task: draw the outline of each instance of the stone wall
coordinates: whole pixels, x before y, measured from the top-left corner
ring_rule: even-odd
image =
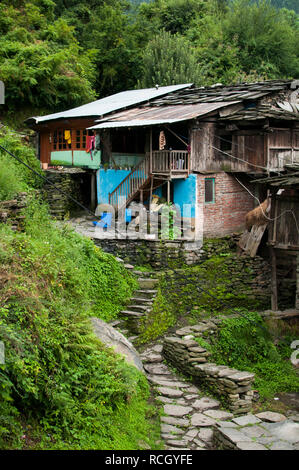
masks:
[[[94,239],[95,244],[107,252],[120,257],[126,261],[135,265],[142,265],[147,264],[156,269],[160,269],[166,264],[183,262],[189,264],[194,264],[198,262],[203,252],[201,248],[201,243],[186,241],[164,241],[142,240],[120,239]]]
[[[224,399],[227,407],[236,414],[242,414],[250,411],[252,404],[253,393],[252,386],[254,378],[254,374],[249,372],[240,371],[231,368],[225,365],[219,365],[209,362],[209,358],[212,354],[204,347],[202,347],[196,339],[202,338],[203,333],[215,334],[218,327],[222,320],[218,318],[214,318],[211,320],[202,320],[199,324],[182,328],[176,331],[174,335],[164,338],[162,354],[166,359],[184,374],[192,377],[195,382],[207,388],[211,393]]]
[[[50,169],[45,172],[45,176],[51,183],[45,183],[43,190],[43,194],[49,205],[50,214],[57,219],[61,220],[70,215],[70,213],[79,209],[78,206],[67,196],[71,196],[82,204],[89,206],[90,196],[90,175],[82,169],[71,168],[73,169],[54,170]],[[52,186],[51,182],[56,186]],[[54,187],[56,187],[61,191],[59,191]]]
[[[15,198],[11,200],[1,201],[0,204],[0,222],[5,223],[9,223],[13,230],[18,230],[22,228],[22,224],[24,217],[22,214],[22,210],[26,207],[27,203],[27,197],[28,197],[26,192],[21,192]]]

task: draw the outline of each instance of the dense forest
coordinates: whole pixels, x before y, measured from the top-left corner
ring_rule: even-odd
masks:
[[[299,54],[298,45],[299,33],[298,6],[296,0],[259,0],[255,2],[247,0],[156,0],[141,3],[119,0],[2,0],[0,7],[0,79],[6,84],[6,106],[1,108],[8,117],[16,112],[19,122],[33,113],[56,111],[77,105],[127,89],[188,82],[193,82],[197,85],[210,85],[219,81],[223,84],[263,79],[299,77]]]

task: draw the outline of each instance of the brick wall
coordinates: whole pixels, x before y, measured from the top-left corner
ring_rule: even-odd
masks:
[[[197,195],[199,204],[203,204],[204,226],[204,237],[216,237],[225,235],[234,232],[243,230],[245,225],[245,217],[247,213],[255,207],[255,200],[237,181],[234,176],[224,172],[206,175],[197,175]],[[205,203],[205,178],[215,178],[215,201],[212,203]],[[245,184],[243,178],[241,183]],[[253,192],[252,188],[249,189]]]

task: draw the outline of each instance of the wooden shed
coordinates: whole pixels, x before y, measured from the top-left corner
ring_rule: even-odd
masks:
[[[270,249],[270,253],[272,269],[272,294],[271,301],[273,310],[278,310],[279,302],[279,297],[277,285],[277,270],[278,262],[286,266],[290,277],[296,280],[295,308],[299,311],[299,164],[294,165],[287,165],[285,173],[280,175],[259,180],[259,183],[265,184],[270,188],[271,194],[271,209],[268,226],[268,245]]]

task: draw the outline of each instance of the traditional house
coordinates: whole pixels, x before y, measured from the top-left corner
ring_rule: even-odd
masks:
[[[219,236],[243,229],[245,216],[256,204],[257,200],[263,200],[266,195],[266,187],[251,182],[259,175],[268,175],[280,173],[287,164],[299,162],[299,133],[298,80],[276,80],[256,83],[227,86],[217,85],[210,87],[193,88],[190,84],[124,92],[66,112],[29,120],[40,135],[40,162],[49,163],[54,160],[75,165],[83,165],[96,170],[97,203],[108,203],[116,207],[121,195],[125,207],[135,200],[150,204],[154,193],[176,204],[181,208],[183,217],[195,223],[198,207],[203,208],[204,224],[203,228],[205,236]],[[97,143],[94,152],[86,148],[87,138],[97,135]],[[192,208],[188,213],[183,212],[184,204]]]
[[[261,199],[266,195],[265,188],[250,183],[258,174],[275,174],[281,171],[287,163],[299,162],[299,132],[298,81],[285,80],[228,86],[217,85],[205,88],[185,88],[153,100],[148,104],[111,114],[92,127],[107,144],[103,161],[111,163],[113,152],[124,152],[132,142],[134,134],[138,136],[138,152],[145,148],[141,162],[113,188],[109,186],[110,174],[98,171],[99,200],[116,206],[119,196],[124,197],[126,206],[133,200],[144,201],[150,197],[153,191],[180,206],[189,203],[192,207],[189,217],[193,222],[198,205],[203,208],[204,232],[206,236],[218,236],[243,229],[246,213],[256,205],[256,198]]]
[[[278,176],[271,176],[267,178],[260,178],[257,182],[268,187],[270,191],[269,200],[270,211],[265,221],[268,228],[268,236],[267,243],[270,249],[271,268],[272,278],[272,309],[276,311],[279,307],[281,292],[281,284],[285,283],[290,295],[294,300],[293,305],[298,311],[293,313],[298,315],[299,307],[299,164],[285,165],[285,171]]]

